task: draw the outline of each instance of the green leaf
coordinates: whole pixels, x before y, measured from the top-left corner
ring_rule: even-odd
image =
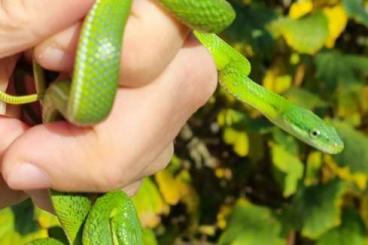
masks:
[[[342,0],[343,4],[349,16],[359,23],[360,23],[368,27],[368,14],[365,10],[363,6],[363,1],[361,0]]]
[[[60,226],[60,224],[58,218],[50,213],[39,208],[35,208],[34,212],[34,216],[38,223],[41,227],[47,229],[53,227]]]
[[[324,45],[328,37],[328,21],[325,15],[321,12],[317,12],[310,15],[301,18],[296,20],[288,18],[283,18],[276,21],[273,25],[274,31],[279,32],[282,34],[289,46],[301,53],[314,54],[321,49]]]
[[[275,144],[272,144],[272,161],[277,170],[278,170],[284,174],[283,179],[283,196],[287,197],[295,193],[297,190],[299,180],[302,178],[304,168],[303,163],[299,160],[297,156],[291,153],[283,147]]]
[[[259,120],[255,120],[251,118],[245,113],[241,111],[230,109],[223,109],[218,113],[217,118],[217,122],[219,126],[223,128],[223,139],[225,143],[232,146],[234,152],[239,156],[244,157],[248,155],[253,146],[250,144],[252,136],[254,132],[258,134],[267,127],[267,122]]]
[[[47,230],[39,228],[37,224],[33,218],[33,207],[28,199],[28,201],[22,203],[17,205],[12,208],[7,208],[0,211],[0,244],[4,245],[25,244],[31,241],[41,238],[47,238]]]
[[[169,206],[164,201],[160,194],[158,189],[150,178],[145,178],[143,181],[141,186],[137,194],[133,197],[133,201],[137,210],[138,215],[143,226],[146,227],[152,228],[158,225],[160,221],[160,215],[169,213]]]
[[[368,174],[368,137],[364,134],[356,130],[347,124],[342,122],[334,121],[333,123],[341,137],[344,142],[345,147],[342,153],[334,156],[335,161],[341,166],[345,167],[345,166],[349,168],[351,172],[356,173],[363,173]]]
[[[321,107],[326,107],[327,103],[320,98],[319,96],[304,89],[295,87],[291,87],[285,94],[288,99],[292,102],[300,106],[302,106],[310,110]]]
[[[315,245],[361,245],[365,244],[364,241],[364,237],[365,229],[364,224],[358,213],[353,209],[347,209],[343,211],[342,219],[342,223],[340,226],[333,229],[328,232],[321,237]]]
[[[339,225],[340,223],[340,218],[342,198],[345,190],[344,183],[337,179],[336,179],[325,184],[307,187],[300,191],[294,200],[293,207],[292,206],[293,212],[292,217],[294,221],[301,230],[302,235],[311,239],[316,239],[318,238],[330,229]]]
[[[15,220],[14,218],[15,223],[14,223],[16,231],[21,234],[26,234],[34,232],[38,230],[39,228],[37,222],[35,222],[34,217],[34,210],[32,202],[29,198],[23,202],[17,205],[10,207],[14,215]]]
[[[249,151],[249,139],[247,133],[243,131],[238,131],[232,128],[228,127],[224,129],[223,134],[223,138],[225,142],[226,143],[232,145],[234,152],[238,155],[242,157],[244,157],[248,155]]]
[[[286,241],[281,235],[282,228],[280,222],[275,217],[270,209],[255,205],[241,198],[237,203],[232,212],[229,224],[221,236],[219,242],[220,245],[252,245],[256,244],[279,245],[284,245]]]
[[[158,245],[158,243],[156,239],[155,234],[151,229],[143,229],[143,244],[152,245]]]
[[[290,153],[295,155],[299,154],[299,146],[297,141],[295,137],[294,137],[282,130],[276,127],[274,127],[272,131],[272,133],[273,139],[275,143],[281,146],[285,149],[287,149]]]
[[[306,171],[304,179],[304,184],[307,186],[309,186],[317,184],[319,180],[320,170],[322,166],[322,153],[317,151],[316,151],[309,153],[307,160]]]
[[[326,51],[321,53],[316,56],[315,61],[317,72],[316,71],[317,78],[328,84],[326,84],[329,89],[333,89],[340,83],[347,86],[351,83],[363,81],[360,77],[368,72],[368,58],[356,55],[343,54],[338,51]]]
[[[267,29],[267,25],[277,17],[276,13],[273,9],[267,8],[261,4],[254,1],[248,6],[241,5],[235,2],[233,5],[237,12],[237,17],[231,27],[225,30],[226,35],[232,42],[250,44],[255,53],[261,57],[269,58],[271,55],[274,47],[275,41],[270,33]]]

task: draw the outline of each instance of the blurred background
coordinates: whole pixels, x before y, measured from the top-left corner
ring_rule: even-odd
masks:
[[[313,110],[327,121],[335,125],[345,143],[345,150],[340,154],[334,156],[323,154],[303,144],[272,125],[256,111],[236,101],[219,88],[210,100],[186,125],[177,139],[175,155],[168,168],[145,180],[139,192],[134,198],[141,222],[145,229],[145,244],[212,244],[263,245],[284,244],[353,245],[368,244],[368,194],[367,190],[368,164],[368,0],[303,0],[297,1],[283,0],[232,0],[238,15],[235,23],[221,35],[252,62],[251,78],[269,89],[282,94],[295,103]],[[0,244],[20,244],[48,234],[58,236],[61,232],[56,219],[45,212],[34,208],[29,200],[21,204],[0,211]]]

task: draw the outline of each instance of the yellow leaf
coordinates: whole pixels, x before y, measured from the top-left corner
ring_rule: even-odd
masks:
[[[11,208],[6,208],[1,210],[0,211],[0,244],[3,245],[26,244],[29,244],[31,241],[48,237],[47,229],[37,228],[39,227],[35,227],[30,223],[33,223],[33,220],[23,220],[19,223],[17,222],[15,213],[13,212]],[[22,230],[27,232],[19,232],[17,226],[19,225]],[[20,216],[20,218],[26,218]],[[22,227],[25,225],[27,227]]]
[[[295,65],[299,64],[301,59],[299,54],[295,52],[294,51],[290,57],[290,63],[293,65]]]
[[[287,44],[291,47],[296,51],[300,53],[310,54],[314,54],[324,47],[328,36],[328,20],[326,16],[323,12],[317,11],[298,19],[286,18],[279,18],[272,23],[271,28],[275,34],[281,34],[284,38]]]
[[[321,152],[313,151],[308,155],[307,162],[307,169],[306,174],[304,179],[304,183],[306,186],[310,186],[318,184],[319,178],[319,171],[322,165],[322,154]]]
[[[38,222],[41,228],[42,227],[43,229],[47,229],[51,227],[60,225],[59,221],[58,221],[57,217],[45,211],[38,208],[35,208],[35,218]]]
[[[293,19],[297,19],[309,13],[313,10],[313,4],[312,0],[299,0],[291,5],[289,12],[289,17]]]
[[[170,205],[177,205],[181,201],[187,206],[188,212],[195,212],[197,208],[198,204],[198,199],[197,195],[195,191],[190,184],[190,175],[187,170],[182,170],[179,174],[175,176],[171,173],[169,169],[164,169],[155,175],[155,179],[159,187],[160,192],[166,202]]]
[[[289,89],[292,83],[292,79],[290,75],[286,74],[279,74],[281,73],[277,67],[276,68],[272,68],[267,71],[263,80],[263,86],[277,93],[282,93]]]
[[[249,151],[249,139],[247,133],[243,132],[239,132],[238,135],[237,139],[233,148],[234,148],[234,150],[239,156],[244,157],[248,155]]]
[[[365,173],[359,172],[352,173],[349,167],[345,166],[346,167],[342,167],[338,165],[337,164],[331,156],[327,155],[326,154],[325,159],[326,164],[331,172],[343,180],[347,182],[350,182],[354,184],[361,190],[365,190],[367,186],[368,178],[368,177]]]
[[[362,92],[360,98],[362,111],[364,112],[368,112],[368,100],[365,98],[368,98],[368,86],[366,86],[362,88]]]
[[[363,220],[367,227],[368,225],[368,197],[367,195],[363,195],[361,199],[360,209],[360,213]]]
[[[225,205],[221,207],[220,210],[217,215],[217,225],[220,229],[224,229],[226,228],[228,216],[230,215],[232,210],[233,210],[233,207],[226,205]]]
[[[168,214],[170,210],[170,206],[167,205],[162,198],[156,186],[150,178],[145,178],[142,183],[140,188],[137,194],[133,198],[134,203],[136,207],[138,215],[143,226],[147,228],[153,228],[160,224],[161,219],[160,215],[164,214]]]
[[[228,180],[232,178],[232,173],[231,169],[227,168],[216,168],[215,173],[216,177],[220,179],[228,179]]]
[[[174,177],[170,174],[168,170],[164,170],[159,172],[155,175],[155,178],[158,184],[161,193],[164,199],[167,203],[171,205],[175,205],[179,202],[181,195],[180,191],[180,187],[178,181],[174,179]]]
[[[249,139],[247,133],[243,131],[238,131],[232,128],[225,128],[224,131],[223,136],[225,143],[232,145],[233,147],[234,152],[238,154],[239,156],[244,157],[248,155],[249,151]]]
[[[225,143],[229,144],[233,144],[237,140],[237,136],[238,132],[235,130],[231,128],[225,128],[224,131],[223,136]]]
[[[216,229],[216,227],[212,225],[200,225],[198,229],[200,233],[210,236],[211,236],[215,235]]]
[[[343,6],[339,5],[333,7],[327,8],[324,9],[324,12],[328,20],[328,30],[329,32],[328,37],[326,41],[326,47],[330,48],[334,47],[335,43],[337,39],[342,33],[346,27],[348,21],[348,17],[346,12]]]

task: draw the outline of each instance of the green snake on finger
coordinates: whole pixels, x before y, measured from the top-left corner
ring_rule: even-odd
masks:
[[[12,96],[0,92],[0,100],[13,104],[29,103],[36,100],[40,100],[43,107],[43,122],[50,122],[62,117],[74,124],[80,126],[89,126],[97,124],[105,119],[111,111],[118,85],[122,40],[125,25],[130,11],[132,0],[97,0],[85,20],[80,37],[72,81],[58,81],[51,84],[46,91],[38,91],[38,95]],[[209,51],[212,56],[218,70],[220,85],[239,100],[248,104],[258,110],[274,124],[306,143],[324,152],[331,154],[339,153],[343,149],[344,145],[334,128],[325,122],[312,112],[291,103],[281,96],[266,89],[251,80],[248,76],[251,70],[249,61],[215,34],[221,31],[231,24],[235,17],[235,13],[230,4],[224,0],[159,0],[160,4],[181,22],[193,30],[194,35]],[[88,194],[78,194],[62,193],[51,190],[51,198],[56,213],[66,233],[68,239],[71,244],[142,244],[140,227],[130,199],[122,192],[116,191],[100,196],[95,200]],[[43,82],[42,70],[35,64],[35,80],[39,83]],[[55,244],[55,240],[37,240],[32,244]]]

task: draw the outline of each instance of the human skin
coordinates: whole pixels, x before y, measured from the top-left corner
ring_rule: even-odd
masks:
[[[137,191],[142,178],[153,174],[165,167],[173,154],[173,140],[190,116],[205,103],[216,87],[217,75],[213,62],[206,50],[190,37],[190,31],[171,17],[153,0],[135,0],[128,22],[124,39],[120,85],[112,112],[105,121],[91,128],[78,128],[66,122],[59,122],[31,127],[14,117],[6,116],[0,118],[0,133],[2,137],[0,143],[1,166],[0,191],[0,207],[14,203],[30,195],[37,205],[46,209],[50,208],[45,188],[68,191],[103,192],[118,188],[122,188],[131,195]],[[11,74],[11,66],[16,60],[13,55],[36,46],[34,54],[39,63],[44,67],[53,70],[70,73],[73,67],[74,56],[80,27],[80,21],[94,2],[93,0],[76,1],[72,0],[2,0],[0,6],[0,81],[4,83]]]

